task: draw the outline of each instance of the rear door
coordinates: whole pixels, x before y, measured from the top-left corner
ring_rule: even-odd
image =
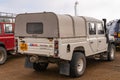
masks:
[[[107,45],[106,40],[105,33],[102,23],[96,23],[97,33],[97,42],[98,48],[98,52],[102,52],[106,50],[107,49]]]
[[[4,33],[2,34],[4,34],[3,37],[5,45],[7,49],[7,50],[11,50],[14,49],[15,45],[14,32],[14,24],[10,23],[4,23],[3,26]]]
[[[88,23],[88,29],[89,27],[88,31],[89,37],[88,39],[90,47],[93,53],[96,53],[97,51],[97,41],[96,32],[96,28],[95,23],[90,23],[92,22]]]
[[[42,55],[46,56],[53,55],[54,51],[54,42],[53,38],[47,38],[49,37],[43,38],[41,38],[37,35],[41,35],[45,33],[44,32],[43,23],[36,22],[38,23],[34,22],[29,22],[31,23],[27,23],[26,26],[26,33],[29,35],[33,35],[30,37],[26,36],[28,37],[19,38],[21,39],[17,41],[19,42],[18,45],[19,45],[18,48],[18,52],[23,53],[34,54],[38,54],[44,56]]]

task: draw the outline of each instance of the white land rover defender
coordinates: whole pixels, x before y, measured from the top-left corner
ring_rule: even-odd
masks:
[[[59,66],[60,70],[60,74],[69,75],[73,77],[77,77],[81,76],[85,72],[86,66],[86,57],[88,57],[94,55],[99,55],[103,57],[107,57],[105,59],[110,61],[115,59],[114,58],[115,49],[114,45],[114,41],[110,40],[109,41],[109,37],[106,32],[106,21],[104,18],[103,21],[94,18],[88,17],[78,16],[62,15],[58,15],[54,13],[50,12],[44,12],[42,13],[32,13],[20,14],[16,17],[15,30],[15,35],[18,40],[18,52],[25,54],[26,56],[25,66],[27,67],[31,67],[37,71],[41,71],[46,70],[47,67],[49,63],[57,63]]]

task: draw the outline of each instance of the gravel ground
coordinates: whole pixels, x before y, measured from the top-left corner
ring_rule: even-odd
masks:
[[[78,78],[72,78],[65,76],[59,74],[59,72],[58,68],[56,64],[50,64],[48,67],[47,71],[44,72],[40,72],[40,73],[33,70],[34,69],[29,69],[24,67],[24,56],[10,56],[7,61],[4,65],[0,65],[0,80],[120,80],[120,51],[117,51],[116,53],[115,60],[111,62],[97,60],[91,59],[87,60],[87,67],[84,75]]]

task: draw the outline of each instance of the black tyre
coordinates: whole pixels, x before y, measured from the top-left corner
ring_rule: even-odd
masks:
[[[80,52],[74,52],[72,59],[70,63],[70,76],[73,77],[78,77],[84,74],[86,67],[86,59],[84,54]]]
[[[33,65],[33,69],[34,67],[35,71],[42,72],[40,71],[45,71],[47,68],[48,67],[48,63],[44,62],[39,62],[41,63],[34,63]]]
[[[114,45],[112,44],[110,45],[108,51],[109,49],[108,53],[108,57],[107,55],[108,58],[108,61],[111,61],[115,59],[115,54],[116,50]]]
[[[0,47],[0,64],[4,64],[7,59],[7,53],[5,49],[6,48]]]

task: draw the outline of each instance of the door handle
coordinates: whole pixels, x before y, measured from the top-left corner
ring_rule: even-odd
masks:
[[[101,41],[98,42],[101,43]]]
[[[90,41],[91,44],[93,44],[93,41]]]

